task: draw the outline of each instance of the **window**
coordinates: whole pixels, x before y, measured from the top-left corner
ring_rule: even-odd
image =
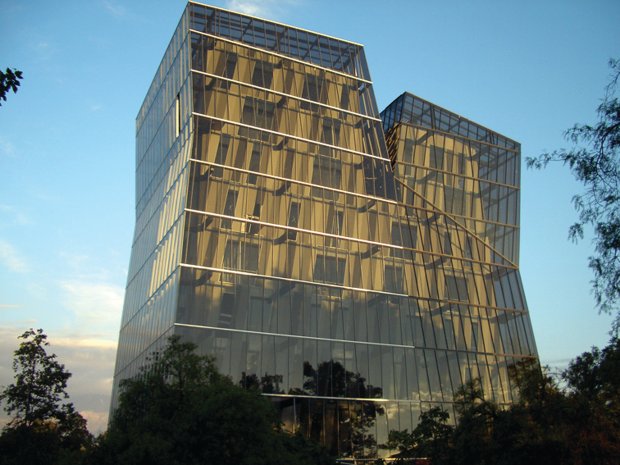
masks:
[[[293,228],[297,228],[298,226],[300,210],[300,203],[296,202],[291,202],[289,211],[288,226]],[[287,238],[290,240],[296,240],[297,235],[297,231],[289,229],[287,233]]]
[[[327,225],[327,232],[336,235],[342,235],[343,231],[344,213],[340,210],[333,210],[331,214],[329,215]],[[338,247],[338,239],[331,237],[326,237],[326,245],[330,247]]]
[[[441,170],[443,170],[444,150],[443,148],[434,145],[430,145],[430,168]]]
[[[320,96],[321,96],[325,81],[322,77],[317,76],[309,74],[306,77],[302,94],[302,98],[316,102],[320,101]],[[302,108],[308,108],[303,105],[306,102],[302,102]]]
[[[294,162],[296,157],[296,153],[293,149],[287,148],[284,155],[284,163],[282,167],[283,171],[282,170],[281,176],[285,178],[293,178],[293,174]]]
[[[410,229],[408,225],[397,222],[392,222],[391,229],[391,236],[393,245],[401,246],[407,248],[415,248],[416,242],[416,229]],[[390,256],[402,258],[409,256],[409,251],[394,248],[390,248]]]
[[[248,330],[261,331],[262,329],[263,307],[265,303],[264,299],[259,297],[251,296],[250,299],[249,315],[248,322]]]
[[[332,145],[338,145],[340,137],[340,121],[325,117],[327,118],[323,118],[322,125],[322,142]]]
[[[223,64],[223,68],[220,74],[225,78],[230,79],[234,79],[234,74],[237,63],[237,55],[234,53],[227,53],[225,62]],[[230,83],[224,80],[220,80],[220,87],[224,89],[229,89]]]
[[[246,234],[257,234],[260,229],[260,224],[248,222],[246,224]],[[261,206],[259,202],[256,202],[252,215],[248,215],[248,219],[259,221],[260,217]]]
[[[349,94],[352,90],[352,89],[349,85],[343,84],[341,88],[341,92],[340,107],[341,108],[346,110],[349,109],[349,102],[350,98]]]
[[[341,161],[336,159],[319,155],[315,155],[313,166],[312,180],[312,184],[337,189],[341,188]],[[313,188],[313,195],[317,197],[321,196],[322,193],[325,198],[334,198],[336,193],[332,191],[325,190],[318,188]]]
[[[238,196],[238,191],[230,189],[227,194],[226,201],[223,214],[229,216],[234,216],[235,214],[236,204]],[[221,224],[221,228],[226,229],[231,229],[232,225],[232,220],[228,218],[222,218]]]
[[[403,160],[404,162],[409,163],[413,163],[413,157],[415,149],[415,144],[413,140],[408,138],[404,140]]]
[[[443,253],[447,255],[452,255],[453,252],[452,247],[452,241],[450,231],[445,231],[443,234]]]
[[[229,328],[232,326],[233,318],[233,314],[235,307],[235,294],[224,293],[222,297],[219,319],[218,326],[224,328]]]
[[[244,257],[242,263],[242,268],[246,271],[258,272],[259,258],[259,245],[255,244],[245,243],[243,249],[244,247]]]
[[[364,157],[363,164],[366,190],[366,194],[379,196],[381,197],[386,196],[385,175],[388,170],[388,163],[380,160],[373,159],[369,157]],[[390,198],[394,198],[394,191],[392,185],[392,190],[388,190],[387,195]]]
[[[260,146],[257,144],[255,144],[251,155],[249,169],[252,173],[248,174],[248,183],[255,185],[257,182],[257,175],[254,173],[260,172]]]
[[[319,281],[337,284],[344,284],[344,280],[346,263],[346,258],[339,258],[331,256],[317,255],[314,272],[314,280]]]
[[[465,154],[463,153],[457,153],[456,156],[457,156],[458,168],[458,173],[464,176],[466,167],[465,160]]]
[[[446,295],[449,300],[462,301],[468,301],[468,295],[467,282],[465,278],[461,276],[450,275],[446,275]]]
[[[465,197],[465,193],[463,189],[458,187],[451,187],[446,185],[444,186],[445,204],[445,208],[446,212],[455,214],[459,215],[463,215],[464,211]]]
[[[464,257],[467,258],[473,258],[473,246],[472,239],[469,235],[465,237],[465,244]]]
[[[391,265],[385,265],[384,272],[384,278],[385,290],[389,292],[400,293],[404,293],[404,287],[403,268],[399,266]]]
[[[223,133],[220,138],[217,150],[215,157],[215,163],[219,165],[225,165],[228,153],[230,142],[231,137]],[[221,178],[223,175],[223,168],[219,166],[214,166],[211,173],[213,177]]]
[[[274,116],[275,103],[251,97],[246,97],[245,99],[242,117],[242,122],[249,125],[263,128],[272,129]]]
[[[252,84],[261,87],[266,88],[270,88],[273,76],[273,64],[267,62],[259,61],[255,63],[255,65],[252,76]]]
[[[253,244],[231,239],[227,241],[222,268],[254,272],[258,272],[258,268],[259,248],[258,244]]]

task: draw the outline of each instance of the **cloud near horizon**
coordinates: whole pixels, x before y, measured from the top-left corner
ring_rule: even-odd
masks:
[[[77,410],[87,419],[89,430],[96,434],[106,431],[118,336],[119,325],[124,295],[124,288],[102,280],[81,278],[71,278],[56,282],[60,293],[61,309],[56,309],[62,326],[54,328],[44,328],[50,345],[47,349],[48,354],[54,353],[72,376],[69,381],[67,391]],[[11,383],[14,375],[12,367],[12,354],[19,344],[18,336],[28,328],[21,325],[25,322],[12,321],[0,328],[0,387]],[[62,323],[61,315],[68,312],[70,316],[69,323]],[[27,326],[40,327],[37,320]],[[7,421],[6,415],[1,415],[0,422]]]
[[[116,343],[100,339],[95,335],[85,333],[79,336],[70,332],[60,331],[46,332],[50,345],[47,349],[47,354],[56,354],[58,360],[72,376],[69,380],[67,390],[70,396],[69,401],[74,403],[77,410],[87,419],[89,430],[95,434],[103,432],[107,427],[107,423],[112,386],[112,379],[114,367],[116,350]],[[25,328],[9,327],[0,328],[0,384],[1,388],[13,382],[12,355],[19,345],[18,336],[22,334]],[[0,416],[0,425],[8,421],[8,417],[3,412]]]

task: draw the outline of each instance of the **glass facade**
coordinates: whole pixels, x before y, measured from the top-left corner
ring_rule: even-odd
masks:
[[[115,371],[114,408],[120,379],[135,375],[150,353],[164,345],[168,336],[176,333],[196,343],[202,353],[215,355],[219,369],[241,385],[258,387],[278,407],[285,428],[319,440],[342,458],[370,458],[390,453],[379,448],[391,430],[413,429],[421,412],[438,404],[453,414],[453,394],[467,379],[480,378],[486,396],[501,404],[511,404],[514,393],[507,367],[537,354],[518,270],[519,144],[409,94],[402,94],[380,116],[361,45],[191,2],[187,6],[137,118],[136,225]]]

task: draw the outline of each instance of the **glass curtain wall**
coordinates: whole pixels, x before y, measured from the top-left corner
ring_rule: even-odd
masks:
[[[219,369],[242,386],[259,388],[278,407],[285,429],[317,439],[342,458],[372,458],[390,453],[379,448],[391,430],[414,429],[421,412],[438,404],[453,414],[453,394],[467,379],[480,378],[487,396],[502,404],[512,403],[513,393],[507,367],[536,353],[516,265],[518,249],[518,179],[483,141],[407,122],[390,109],[391,121],[379,118],[362,45],[191,2],[187,8],[137,120],[137,223],[117,360],[116,380],[134,374],[147,355],[172,332],[196,343],[202,353],[215,354]],[[517,189],[516,206],[510,193],[486,192],[499,185]],[[422,161],[414,167],[418,150]]]
[[[157,71],[136,119],[136,221],[116,361],[111,409],[113,412],[118,398],[118,386],[121,379],[134,376],[145,363],[147,355],[165,345],[168,336],[173,332],[178,294],[182,245],[192,139],[190,60],[189,17],[187,10],[182,16]]]

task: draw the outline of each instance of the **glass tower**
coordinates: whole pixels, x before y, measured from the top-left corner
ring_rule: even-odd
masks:
[[[202,353],[215,355],[219,369],[241,385],[258,388],[275,403],[286,430],[298,431],[323,443],[341,458],[370,458],[389,453],[377,447],[386,441],[389,430],[413,429],[421,411],[440,405],[453,415],[453,393],[467,380],[479,378],[486,397],[508,405],[515,395],[507,369],[516,362],[537,356],[518,270],[519,184],[520,144],[409,94],[403,94],[379,115],[362,45],[192,2],[185,9],[136,120],[136,225],[116,362],[113,404],[117,401],[119,380],[136,375],[150,353],[164,346],[169,335],[177,334],[196,343]]]

